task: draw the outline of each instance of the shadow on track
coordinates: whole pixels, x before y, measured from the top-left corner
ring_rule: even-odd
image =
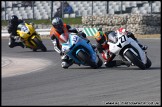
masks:
[[[122,66],[118,67],[107,67],[103,66],[94,70],[101,69],[114,70],[141,70],[141,69],[135,66],[129,67]],[[86,69],[84,70],[88,69],[92,69],[92,70],[94,69],[88,66],[79,66],[77,67],[70,67],[67,69],[77,69],[75,70],[80,69]],[[157,69],[158,70],[162,68],[160,67],[151,67],[151,68],[143,70],[141,71],[152,70],[156,70]]]
[[[27,51],[28,50],[22,51],[20,52],[20,51],[16,53],[27,53],[33,52],[31,53],[42,52],[44,53],[49,52],[57,52],[54,50],[48,50],[45,52],[44,52],[40,50],[35,51],[29,50]]]

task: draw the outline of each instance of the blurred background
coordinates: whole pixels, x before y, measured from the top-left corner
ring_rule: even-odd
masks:
[[[75,18],[83,16],[99,15],[100,16],[108,14],[126,14],[124,13],[133,14],[160,14],[161,12],[161,1],[1,1],[1,11],[2,9],[1,16],[1,20],[8,20],[13,14],[17,15],[20,19],[34,19],[38,20],[45,19],[50,19],[50,20],[54,17],[58,16],[64,18]]]
[[[123,27],[132,32],[138,34],[159,34],[161,31],[161,1],[1,1],[1,25],[2,30],[6,30],[7,25],[10,18],[13,14],[18,16],[19,19],[23,19],[26,21],[33,22],[36,26],[36,28],[41,29],[50,29],[51,25],[51,20],[55,17],[60,17],[63,19],[64,23],[69,24],[73,27],[80,28],[84,28],[86,32],[87,31],[91,32],[97,28],[102,28],[104,32],[105,31],[111,30],[115,30],[121,27]],[[95,28],[93,29],[91,31],[91,28]],[[85,28],[87,27],[88,29]],[[89,34],[92,35],[94,34]]]

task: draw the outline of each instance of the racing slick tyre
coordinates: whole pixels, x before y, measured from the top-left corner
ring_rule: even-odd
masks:
[[[100,67],[101,67],[103,63],[103,62],[99,57],[98,55],[98,57],[99,60],[97,64],[99,68]]]
[[[139,59],[140,58],[136,56],[132,51],[129,50],[125,52],[125,56],[131,61],[132,61],[133,64],[137,66],[143,70],[147,69],[146,68],[145,64],[143,64],[143,62]]]
[[[90,65],[92,68],[96,69],[98,67],[95,63],[90,60],[89,61],[90,57],[86,52],[80,51],[79,51],[77,55],[77,58],[86,64]]]
[[[151,68],[149,67],[153,64],[152,63],[148,57],[147,58],[147,63],[145,64],[146,68]]]
[[[37,44],[38,48],[39,48],[44,52],[48,51],[47,50],[47,49],[42,42],[43,41],[41,41],[36,38],[34,38],[34,42]]]

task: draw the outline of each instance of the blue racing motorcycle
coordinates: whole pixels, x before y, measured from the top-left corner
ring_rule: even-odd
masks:
[[[73,59],[74,63],[80,65],[89,66],[95,69],[101,67],[103,63],[103,61],[102,61],[97,53],[97,50],[92,47],[89,40],[84,39],[84,38],[79,36],[75,33],[69,33],[69,37],[66,43],[62,43],[62,52],[66,54],[72,59]],[[64,35],[63,33],[62,36]]]

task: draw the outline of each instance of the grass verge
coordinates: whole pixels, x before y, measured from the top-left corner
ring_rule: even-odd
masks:
[[[82,17],[78,17],[74,18],[63,18],[63,22],[67,24],[73,25],[76,24],[82,24]],[[41,24],[50,25],[51,24],[51,20],[50,19],[46,20],[48,19],[44,20],[39,20],[29,19],[25,19],[26,22],[31,22],[35,24]],[[7,26],[8,25],[8,21],[2,20],[1,21],[1,26]]]

